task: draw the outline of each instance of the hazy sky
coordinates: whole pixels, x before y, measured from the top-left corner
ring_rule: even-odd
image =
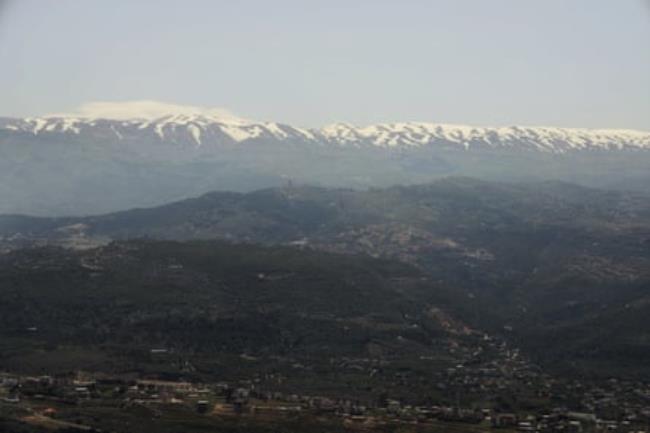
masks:
[[[310,0],[239,0],[235,1],[151,0],[72,1],[68,0],[0,0],[0,115],[22,116],[72,111],[81,104],[93,101],[158,100],[171,103],[225,108],[247,118],[287,122],[302,126],[318,126],[335,121],[346,121],[360,125],[377,122],[415,120],[483,125],[542,125],[650,129],[650,4],[645,0]]]

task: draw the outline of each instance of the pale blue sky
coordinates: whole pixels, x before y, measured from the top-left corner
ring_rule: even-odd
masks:
[[[109,0],[101,1],[63,0],[0,0],[0,115],[22,116],[71,111],[85,102],[148,99],[180,104],[227,108],[237,114],[254,119],[280,121],[303,126],[319,126],[337,120],[363,125],[374,122],[415,120],[483,125],[534,125],[650,129],[650,6],[647,0],[312,0],[237,1],[159,0]]]

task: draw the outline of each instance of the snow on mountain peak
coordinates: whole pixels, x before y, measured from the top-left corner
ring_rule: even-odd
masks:
[[[175,143],[192,142],[198,147],[205,144],[238,143],[254,140],[271,140],[277,142],[296,142],[347,147],[394,148],[408,148],[430,146],[465,149],[499,149],[530,150],[554,153],[593,149],[610,150],[626,149],[637,150],[650,150],[650,132],[626,130],[510,126],[506,127],[487,127],[419,122],[406,122],[384,123],[360,127],[347,123],[340,122],[317,129],[303,129],[272,122],[258,122],[237,117],[227,110],[178,105],[145,100],[125,102],[95,102],[82,105],[74,113],[56,114],[36,118],[14,119],[2,119],[0,130],[36,134],[47,133],[84,134],[102,128],[118,140],[133,139],[140,141],[144,134],[152,134],[161,141],[170,140]]]
[[[477,127],[473,126],[419,122],[401,122],[370,125],[365,127],[355,127],[346,123],[338,123],[327,126],[317,131],[329,142],[341,145],[357,145],[368,144],[383,148],[406,147],[419,147],[435,143],[459,147],[467,149],[476,147],[487,148],[507,148],[528,149],[556,153],[563,153],[571,150],[592,149],[650,149],[650,132],[627,130],[610,130],[546,127]]]

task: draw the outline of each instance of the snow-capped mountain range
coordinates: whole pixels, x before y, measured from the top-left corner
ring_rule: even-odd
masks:
[[[114,119],[64,116],[28,118],[0,118],[0,134],[32,135],[45,138],[58,136],[95,138],[99,137],[113,141],[136,141],[143,138],[184,144],[196,147],[225,145],[265,140],[280,143],[286,142],[345,147],[364,147],[393,149],[443,146],[469,150],[474,148],[487,149],[497,149],[530,150],[560,154],[573,151],[590,150],[650,150],[650,132],[631,130],[562,128],[550,127],[479,127],[419,122],[385,123],[362,127],[358,127],[345,123],[338,123],[317,129],[307,129],[274,122],[261,122],[231,117],[195,113],[187,114],[179,113],[152,118]]]
[[[340,123],[320,128],[301,128],[279,123],[242,119],[225,110],[162,104],[151,100],[125,103],[91,103],[76,112],[29,118],[0,118],[0,213],[21,213],[50,216],[106,213],[134,207],[157,205],[217,190],[247,191],[292,183],[351,188],[383,187],[400,184],[426,183],[445,176],[465,176],[498,181],[531,181],[558,180],[611,189],[632,189],[650,193],[650,133],[630,130],[599,130],[544,127],[478,127],[418,122],[387,123],[361,127]]]

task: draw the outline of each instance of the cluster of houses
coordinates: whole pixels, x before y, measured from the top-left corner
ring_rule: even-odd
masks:
[[[300,413],[339,418],[346,424],[357,424],[365,427],[391,423],[425,424],[430,423],[471,423],[490,428],[529,433],[640,433],[650,433],[650,383],[612,380],[590,383],[578,380],[567,380],[551,376],[527,360],[518,350],[510,348],[504,341],[484,335],[466,335],[465,338],[477,338],[476,344],[462,345],[449,341],[447,351],[457,361],[453,366],[433,371],[431,386],[438,394],[455,397],[437,405],[385,398],[367,402],[342,397],[291,394],[285,384],[289,371],[275,373],[246,380],[206,384],[179,381],[79,373],[73,376],[57,377],[44,376],[30,377],[0,373],[0,401],[6,404],[20,404],[22,399],[41,400],[47,409],[47,401],[75,404],[88,400],[110,400],[112,404],[156,407],[160,412],[167,405],[179,405],[198,414],[221,416],[283,417]],[[398,386],[408,386],[412,380],[419,380],[412,372],[392,370],[389,361],[379,358],[356,358],[338,357],[329,360],[329,367],[337,371],[349,371]],[[520,401],[527,399],[545,403],[541,406],[524,410],[508,406],[496,399],[500,395],[516,396]],[[168,349],[151,349],[153,356],[168,356]],[[292,369],[306,370],[305,365],[288,360]],[[421,363],[435,362],[434,358],[421,357]]]
[[[296,374],[306,374],[312,367],[305,361],[285,359],[286,369],[245,380],[233,379],[229,382],[205,384],[181,381],[82,373],[61,377],[42,376],[32,377],[0,373],[0,403],[18,405],[24,400],[40,400],[46,409],[48,401],[79,405],[88,400],[109,401],[114,405],[142,405],[163,410],[166,405],[176,405],[206,416],[233,416],[284,417],[299,413],[339,418],[344,422],[367,427],[384,423],[471,423],[490,428],[527,433],[588,433],[593,432],[650,433],[650,383],[611,379],[606,381],[567,380],[547,374],[502,340],[485,335],[471,334],[462,337],[477,339],[473,344],[456,344],[450,339],[445,347],[454,364],[446,368],[424,368],[432,373],[424,386],[447,399],[434,404],[388,398],[371,401],[353,400],[345,396],[292,394],[287,384],[292,371]],[[355,358],[337,357],[329,359],[327,367],[338,372],[346,372],[378,381],[396,389],[406,389],[423,379],[414,371],[392,368],[391,361],[384,357]],[[504,395],[514,397],[519,401],[543,402],[535,406],[510,406],[497,398]],[[157,357],[168,357],[171,351],[163,348],[152,348],[151,355]],[[422,366],[437,362],[434,356],[422,356],[419,361]],[[242,361],[261,362],[256,358],[242,355]]]
[[[208,384],[150,379],[129,379],[104,375],[78,374],[74,377],[26,376],[0,374],[0,398],[3,404],[20,404],[22,399],[42,402],[44,415],[55,411],[48,403],[82,404],[87,400],[116,400],[122,405],[142,405],[157,408],[160,412],[168,405],[181,405],[199,414],[225,416],[281,417],[299,413],[311,413],[321,416],[337,417],[347,424],[358,424],[365,427],[393,423],[423,424],[432,423],[473,423],[496,429],[515,430],[524,433],[647,433],[650,422],[650,385],[635,384],[611,380],[604,386],[582,389],[583,404],[593,405],[593,412],[579,412],[560,407],[537,412],[511,413],[484,408],[437,405],[418,406],[391,399],[370,403],[320,396],[310,396],[262,390],[252,381],[241,381],[235,384],[221,383]],[[611,405],[616,405],[616,412],[600,413],[597,406],[606,404],[609,411]],[[624,390],[631,399],[622,399],[616,390]],[[602,418],[607,413],[611,418]],[[578,386],[573,382],[570,387]]]

